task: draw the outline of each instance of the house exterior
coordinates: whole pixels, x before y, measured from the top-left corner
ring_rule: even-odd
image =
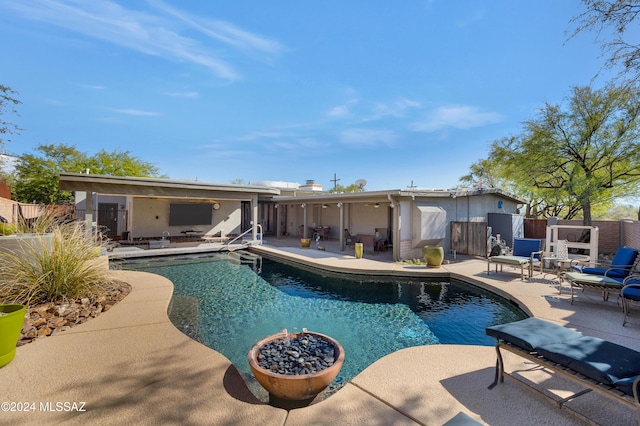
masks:
[[[87,222],[95,223],[105,231],[106,235],[113,239],[136,240],[152,239],[167,233],[173,237],[179,236],[222,237],[231,234],[237,235],[250,228],[252,223],[258,223],[258,206],[260,198],[265,197],[269,198],[280,193],[278,189],[259,186],[217,184],[152,178],[124,177],[71,173],[60,173],[59,189],[74,191],[76,199],[76,214],[83,217]],[[256,240],[258,230],[254,227],[253,236]]]
[[[351,193],[324,193],[311,181],[301,186],[264,180],[261,185],[231,185],[152,178],[138,178],[69,173],[61,173],[59,189],[76,191],[76,214],[107,230],[107,235],[113,239],[136,240],[154,239],[168,233],[172,239],[176,236],[223,237],[251,230],[254,240],[259,239],[258,232],[278,238],[289,237],[309,238],[317,231],[322,231],[322,237],[339,240],[344,251],[347,232],[352,235],[375,235],[376,230],[381,233],[396,259],[422,258],[422,247],[429,245],[442,246],[446,252],[452,251],[453,223],[476,223],[483,232],[479,238],[486,248],[488,213],[516,215],[524,200],[498,189],[421,189],[370,191]]]
[[[444,189],[392,190],[334,194],[322,194],[287,196],[273,196],[276,206],[277,237],[288,235],[310,237],[315,229],[328,227],[328,237],[340,240],[344,250],[346,231],[352,235],[375,234],[376,230],[383,230],[393,251],[394,259],[422,258],[422,247],[429,245],[442,246],[447,253],[451,250],[452,222],[474,222],[486,225],[489,212],[510,215],[518,215],[519,207],[526,201],[498,189],[454,190]]]

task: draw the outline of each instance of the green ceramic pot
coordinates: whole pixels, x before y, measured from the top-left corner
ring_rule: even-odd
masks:
[[[25,305],[13,304],[0,304],[0,368],[6,365],[15,358],[16,346],[23,326],[26,309]]]
[[[309,248],[311,243],[311,239],[304,239],[304,238],[300,240],[301,242],[301,248]]]
[[[433,268],[438,268],[441,266],[444,259],[444,251],[442,247],[428,246],[423,247],[423,255],[428,267]]]

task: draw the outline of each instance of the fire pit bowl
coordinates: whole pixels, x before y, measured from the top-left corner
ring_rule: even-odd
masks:
[[[269,401],[271,405],[289,409],[302,407],[310,404],[316,396],[328,386],[335,378],[339,372],[344,361],[344,350],[338,341],[328,336],[318,333],[310,332],[305,329],[299,333],[288,333],[285,329],[280,332],[261,339],[252,346],[248,354],[248,361],[255,378],[269,393]],[[306,347],[314,349],[309,353],[305,352]]]

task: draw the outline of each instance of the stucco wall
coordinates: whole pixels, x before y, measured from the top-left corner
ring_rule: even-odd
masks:
[[[213,210],[212,221],[211,225],[177,226],[169,226],[169,214],[171,201],[162,199],[134,198],[130,214],[133,218],[132,229],[132,239],[146,239],[162,236],[163,231],[168,231],[171,236],[183,236],[183,231],[192,230],[205,235],[215,235],[220,231],[224,235],[240,233],[241,215],[241,201],[225,201],[218,210]]]
[[[426,204],[443,207],[446,211],[446,235],[444,239],[439,245],[443,247],[446,255],[450,253],[451,228],[449,224],[453,221],[486,222],[488,213],[504,213],[517,214],[517,203],[492,194],[483,194],[467,196],[432,198],[417,198],[413,201],[406,200],[400,202],[401,225],[399,259],[406,259],[422,258],[422,245],[416,246],[417,238],[419,234],[419,222],[415,217],[414,207],[415,203]]]

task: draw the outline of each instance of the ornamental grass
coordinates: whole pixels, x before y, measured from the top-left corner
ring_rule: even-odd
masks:
[[[23,240],[17,250],[0,252],[0,303],[17,303],[27,305],[35,305],[47,302],[69,301],[84,298],[92,298],[114,286],[108,270],[97,259],[107,244],[98,236],[87,235],[83,223],[77,222],[61,224],[52,221],[42,228],[34,227],[40,231],[47,228],[48,234],[32,234],[31,239]]]

